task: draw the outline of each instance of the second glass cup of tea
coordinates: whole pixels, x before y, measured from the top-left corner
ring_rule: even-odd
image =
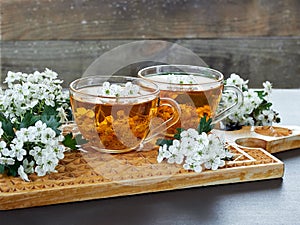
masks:
[[[158,87],[155,83],[140,78],[132,77],[110,76],[91,76],[77,79],[70,84],[70,98],[73,116],[80,132],[89,143],[91,147],[102,152],[113,153],[119,153],[128,152],[134,150],[143,150],[144,144],[154,139],[158,134],[176,124],[181,114],[179,105],[173,100],[169,98],[160,98],[160,92]],[[175,113],[166,120],[157,122],[157,109],[164,106],[171,108]],[[152,121],[156,121],[155,125]]]
[[[224,78],[222,73],[216,70],[210,68],[190,65],[156,65],[141,69],[138,73],[138,76],[146,80],[154,82],[159,86],[161,97],[166,97],[174,99],[180,106],[181,110],[181,115],[179,121],[168,130],[168,133],[172,134],[176,133],[176,128],[181,128],[185,129],[192,128],[197,128],[201,119],[205,114],[207,118],[212,118],[214,125],[235,111],[243,102],[243,95],[240,89],[233,86],[228,86],[224,85]],[[228,91],[233,92],[237,97],[237,101],[230,107],[225,109],[221,112],[217,112],[217,110],[223,91]],[[169,115],[165,113],[167,109],[163,109],[163,112],[160,116],[165,119],[168,119]]]

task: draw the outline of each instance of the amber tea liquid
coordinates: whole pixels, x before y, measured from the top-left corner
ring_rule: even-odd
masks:
[[[149,125],[152,118],[156,113],[158,99],[155,95],[146,99],[142,99],[135,101],[129,99],[127,100],[123,98],[119,101],[115,99],[101,99],[90,101],[92,100],[84,99],[71,95],[71,104],[74,116],[79,129],[85,139],[86,139],[90,142],[92,146],[95,146],[99,149],[108,149],[117,152],[126,152],[138,147],[143,139],[146,137],[149,132]],[[93,93],[99,90],[102,87],[88,87],[80,90],[83,93]]]
[[[168,83],[170,79],[169,75],[161,75],[158,74],[154,75],[147,75],[146,78],[156,82],[160,89],[160,97],[168,97],[173,99],[180,105],[181,111],[181,116],[179,121],[167,131],[172,134],[176,132],[176,128],[180,127],[185,129],[192,128],[197,128],[198,125],[201,118],[205,115],[209,118],[213,118],[214,116],[221,98],[223,87],[223,85],[212,78],[200,76],[195,75],[194,77],[196,84],[189,85],[182,84],[184,85]],[[158,108],[158,115],[165,120],[171,116],[173,112],[169,108],[169,114],[168,109],[164,108]]]

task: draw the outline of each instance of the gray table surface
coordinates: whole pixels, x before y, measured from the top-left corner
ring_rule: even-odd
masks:
[[[295,149],[274,155],[285,163],[285,170],[283,179],[276,179],[261,181],[203,187],[180,190],[112,198],[70,203],[39,207],[6,211],[0,211],[0,225],[18,224],[69,225],[78,224],[82,225],[105,224],[121,224],[164,225],[224,224],[240,225],[247,224],[268,224],[272,225],[277,224],[300,224],[300,149]],[[274,108],[279,111],[282,118],[281,124],[286,125],[295,125],[300,126],[300,89],[296,90],[274,90],[273,94]]]

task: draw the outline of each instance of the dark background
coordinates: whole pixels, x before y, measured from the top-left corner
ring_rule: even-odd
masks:
[[[263,81],[268,80],[273,83],[274,88],[300,88],[300,66],[300,1],[296,0],[275,1],[271,0],[248,0],[244,1],[234,0],[88,0],[1,0],[1,61],[0,65],[2,81],[9,70],[29,73],[37,70],[42,71],[46,67],[58,72],[66,87],[74,79],[81,76],[92,62],[104,53],[118,46],[140,40],[162,40],[177,44],[191,50],[204,60],[208,66],[220,70],[227,77],[232,73],[238,73],[245,79],[250,79],[250,87],[260,88]],[[135,75],[137,69],[130,66],[118,72],[125,75]],[[152,46],[149,50],[153,54],[158,54],[164,50],[164,46]],[[183,55],[179,54],[172,60],[176,63],[187,63],[182,59]],[[112,64],[116,62],[112,59]]]

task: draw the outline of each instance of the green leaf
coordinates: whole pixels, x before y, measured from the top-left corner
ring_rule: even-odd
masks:
[[[204,117],[201,118],[197,129],[199,134],[201,134],[203,132],[207,133],[211,131],[213,127],[212,128],[211,122],[212,124],[212,120],[210,117],[207,121],[207,118],[205,114]]]
[[[77,149],[76,144],[77,146],[77,143],[75,139],[72,134],[73,133],[68,133],[68,134],[64,136],[64,140],[62,142],[64,146],[68,147],[73,150],[76,150]]]
[[[64,140],[61,142],[65,145],[64,146],[68,147],[73,150],[77,150],[78,148],[77,149],[76,145],[81,144],[87,143],[88,142],[84,139],[83,139],[82,135],[77,135],[75,138],[72,133],[68,133],[68,134],[64,136]]]
[[[10,176],[14,176],[14,177],[18,176],[18,169],[21,164],[21,162],[17,161],[16,161],[14,165],[10,165],[6,166],[7,170],[7,175]]]
[[[45,105],[44,108],[42,115],[52,115],[57,116],[58,114],[59,113],[55,110],[57,109],[51,106]]]
[[[264,100],[256,109],[255,108],[253,112],[255,116],[260,115],[263,110],[267,110],[270,109],[271,105],[272,107],[272,103],[270,102],[268,102]]]
[[[273,105],[272,104],[271,102],[268,102],[262,105],[264,106],[261,106],[265,109],[271,109],[269,108]]]
[[[21,122],[20,124],[20,128],[28,128],[30,126],[34,125],[40,118],[39,116],[35,116],[31,114],[33,113],[27,112],[24,116],[24,117]]]
[[[41,117],[41,121],[45,123],[46,123],[47,126],[51,128],[55,131],[58,136],[61,132],[58,128],[62,125],[61,124],[58,120],[58,118],[54,115],[44,115],[44,113]]]
[[[175,139],[180,140],[181,136],[180,138],[181,131],[182,132],[185,130],[182,128],[176,128],[177,133],[174,135],[174,137]]]
[[[263,98],[267,95],[263,92],[265,91],[255,91],[258,95],[258,97],[262,99]]]
[[[45,123],[46,123],[48,127],[52,128],[56,133],[58,135],[62,132],[58,129],[61,125],[60,121],[59,123],[58,113],[54,107],[49,106],[45,105],[44,108],[43,113],[41,115],[40,120]]]
[[[5,165],[0,164],[0,174],[4,174],[5,172]]]
[[[5,134],[2,138],[7,142],[11,141],[12,138],[13,140],[13,138],[15,134],[14,135],[13,125],[10,120],[7,119],[1,111],[0,114],[0,120],[2,123],[2,128]]]
[[[248,88],[247,88],[243,86],[242,88],[242,92],[248,91]]]

